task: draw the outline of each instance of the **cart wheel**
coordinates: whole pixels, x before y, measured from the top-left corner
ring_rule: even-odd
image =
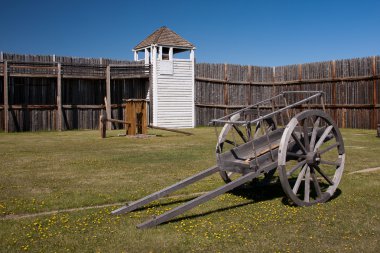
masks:
[[[299,206],[307,206],[325,202],[331,198],[338,186],[341,179],[344,168],[345,160],[345,153],[343,140],[340,131],[329,115],[320,110],[309,110],[297,114],[289,123],[285,129],[279,146],[278,163],[279,175],[282,187],[289,199]]]
[[[220,133],[218,138],[218,142],[216,146],[216,155],[223,153],[223,151],[228,150],[247,142],[249,137],[245,129],[243,129],[237,125],[226,123],[223,127]],[[267,132],[275,130],[276,126],[273,120],[269,118],[257,124],[251,136],[256,139],[262,136]],[[220,171],[220,175],[226,184],[241,176],[241,174],[232,172]],[[264,178],[260,179],[260,183],[266,183],[270,181],[275,173],[275,169],[264,174]],[[231,117],[231,121],[238,121],[240,118],[240,114],[236,114]]]

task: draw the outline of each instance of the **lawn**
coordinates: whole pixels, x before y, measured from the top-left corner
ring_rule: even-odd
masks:
[[[168,223],[149,229],[137,230],[136,225],[206,191],[224,185],[219,176],[215,175],[177,192],[170,197],[128,214],[114,216],[109,213],[126,202],[137,199],[215,164],[215,134],[213,129],[205,127],[188,130],[195,134],[190,136],[160,131],[151,131],[156,137],[141,139],[116,136],[122,131],[109,131],[107,139],[100,139],[98,131],[77,131],[0,134],[0,252],[193,252],[380,252],[380,171],[350,174],[366,168],[380,167],[380,138],[376,138],[374,130],[342,129],[346,150],[346,166],[343,178],[335,198],[327,203],[304,208],[288,205],[280,184],[276,183],[263,187],[252,187],[223,195],[189,211]]]

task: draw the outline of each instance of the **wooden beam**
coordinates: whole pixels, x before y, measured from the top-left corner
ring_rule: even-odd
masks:
[[[372,114],[373,120],[373,124],[372,126],[375,130],[377,126],[379,122],[378,122],[376,106],[377,102],[377,83],[376,79],[374,79],[373,82],[373,107],[374,105],[373,112],[373,116]],[[372,58],[372,73],[374,77],[376,76],[376,58],[374,55]]]
[[[333,105],[336,105],[336,89],[337,83],[333,82],[335,83],[332,83],[332,92],[331,97],[332,95],[332,101],[331,101]],[[336,63],[334,59],[332,62],[331,69],[332,67],[332,80],[335,80],[336,78]],[[333,111],[333,115],[332,116],[334,121],[337,122],[337,115],[336,111]]]
[[[340,109],[344,108],[351,109],[372,109],[374,105],[370,104],[324,104],[325,108],[334,109]],[[196,103],[195,106],[200,107],[212,108],[229,109],[241,109],[247,107],[246,105],[233,105],[213,104],[206,104]],[[307,104],[303,105],[296,106],[293,108],[323,108],[323,104]],[[260,106],[260,109],[266,109],[270,110],[274,107],[270,106]],[[380,108],[380,104],[376,104],[375,108]]]
[[[228,81],[220,79],[207,78],[201,77],[196,77],[195,80],[198,81],[208,82],[220,84],[232,84],[251,85],[255,85],[270,86],[274,85],[278,86],[285,85],[298,85],[302,84],[321,83],[334,83],[348,81],[365,81],[376,80],[380,79],[380,75],[376,75],[374,76],[370,75],[370,76],[348,77],[338,78],[312,79],[307,80],[307,79],[289,81],[275,82],[258,82],[236,81]]]
[[[227,105],[229,104],[229,100],[228,87],[228,83],[229,85],[228,80],[229,82],[228,77],[228,65],[226,64],[224,64],[224,82],[225,80],[224,87],[224,104]],[[228,114],[228,110],[226,107],[225,114],[226,115]]]
[[[110,70],[110,66],[108,65],[106,69],[106,97],[105,101],[107,118],[109,119],[112,118],[111,111],[111,79]],[[111,122],[107,122],[107,130],[111,130],[112,127]]]
[[[58,63],[57,70],[58,75],[57,76],[57,129],[58,131],[62,131],[62,96],[62,89],[61,80],[62,82],[61,73],[61,63]]]
[[[301,81],[302,81],[302,64],[299,64],[298,67],[298,80]]]
[[[247,105],[253,104],[252,103],[252,94],[251,90],[252,90],[250,85],[247,85],[246,88],[246,101]],[[250,66],[252,65],[248,66],[248,74],[247,81],[250,82],[252,81],[252,66]]]
[[[6,60],[4,63],[4,72],[3,70],[4,78],[3,86],[4,100],[4,130],[7,134],[9,131],[9,110],[8,91],[8,63]]]

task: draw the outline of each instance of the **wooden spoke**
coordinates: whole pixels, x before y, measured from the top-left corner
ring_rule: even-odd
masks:
[[[300,158],[304,158],[307,157],[303,154],[300,154],[292,152],[287,152],[287,156]]]
[[[318,182],[317,179],[314,168],[311,167],[310,169],[311,175],[313,181],[314,187],[318,197],[319,199],[322,195],[322,192]]]
[[[338,166],[342,163],[341,162],[338,158],[338,161],[335,162],[324,160],[321,159],[320,162],[320,164],[324,164],[329,165]]]
[[[306,151],[309,152],[310,150],[310,144],[308,132],[307,127],[307,120],[306,118],[303,122],[303,128],[302,126],[303,134],[303,135],[305,146]]]
[[[316,171],[318,171],[318,172],[330,185],[334,185],[334,183],[321,169],[318,165],[315,165],[313,166]]]
[[[310,168],[308,165],[306,170],[305,177],[305,181],[304,188],[305,186],[304,193],[304,201],[306,202],[310,202]]]
[[[318,126],[319,128],[320,117],[318,117],[313,126],[312,134],[310,142],[310,150],[314,150],[315,142],[316,141]]]
[[[302,169],[297,178],[295,185],[294,185],[292,190],[294,194],[297,194],[298,190],[302,180],[304,177],[306,170],[308,166],[309,165],[304,165],[303,169]]]
[[[314,148],[314,152],[315,151],[324,143],[324,141],[328,135],[331,131],[333,127],[332,125],[331,125],[327,127],[323,133],[321,137],[316,144]]]
[[[284,191],[291,201],[300,206],[309,206],[318,203],[322,203],[331,198],[336,190],[343,174],[345,159],[345,153],[343,139],[337,126],[325,112],[318,110],[307,110],[298,114],[289,122],[281,139],[278,152],[278,172],[282,187]],[[325,152],[326,156],[322,156]],[[300,190],[301,186],[304,189]]]
[[[296,170],[306,164],[306,160],[304,160],[300,162],[289,170],[287,173],[287,176],[289,176],[295,172]]]
[[[238,146],[234,141],[228,140],[226,138],[225,142],[229,144],[234,146]]]
[[[339,146],[339,143],[337,142],[324,149],[320,151],[319,152],[320,156],[321,155],[329,151],[338,146]]]
[[[295,134],[293,131],[291,135],[297,144],[301,149],[304,154],[307,154],[307,151],[303,144],[301,142]]]
[[[244,135],[239,128],[234,125],[233,126],[233,127],[239,135],[244,142],[245,142],[246,144],[247,140]]]

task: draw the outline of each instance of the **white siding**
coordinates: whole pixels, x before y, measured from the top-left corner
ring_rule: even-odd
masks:
[[[164,73],[162,73],[161,68],[163,61],[157,59],[156,66],[156,84],[153,85],[154,91],[156,95],[156,104],[154,105],[155,125],[164,127],[175,128],[190,128],[194,127],[194,98],[193,61],[187,60],[173,59],[173,74],[164,74],[168,72],[168,67],[166,62]]]

